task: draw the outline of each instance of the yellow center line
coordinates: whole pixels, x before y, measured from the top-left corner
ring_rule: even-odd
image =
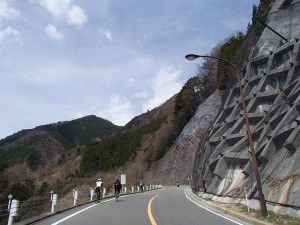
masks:
[[[155,221],[151,211],[151,207],[152,201],[159,195],[155,195],[157,196],[152,197],[149,202],[148,205],[148,214],[150,221],[152,225],[157,225],[157,223]]]

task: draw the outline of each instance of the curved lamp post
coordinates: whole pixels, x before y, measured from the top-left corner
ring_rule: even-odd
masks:
[[[257,184],[257,188],[259,193],[259,197],[261,209],[261,212],[264,218],[267,216],[267,210],[266,203],[262,190],[261,182],[259,173],[256,155],[254,148],[252,135],[251,133],[249,120],[244,97],[241,83],[240,72],[235,65],[228,61],[224,59],[217,57],[213,56],[201,55],[191,54],[189,54],[184,57],[188,60],[193,61],[194,59],[201,58],[211,58],[222,61],[230,65],[235,71],[238,84],[240,92],[241,99],[244,115],[249,142],[251,151],[252,164],[253,166]]]

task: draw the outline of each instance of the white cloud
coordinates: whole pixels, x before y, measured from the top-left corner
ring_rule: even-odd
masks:
[[[68,24],[73,25],[80,27],[87,21],[87,17],[82,9],[78,6],[73,6],[68,12],[67,16],[67,20]]]
[[[149,55],[145,55],[147,56],[140,57],[138,60],[140,65],[141,64],[143,66],[147,66],[151,65],[151,64],[153,61],[153,56]]]
[[[152,85],[151,90],[152,88],[152,96],[147,102],[143,104],[143,110],[145,111],[150,110],[154,108],[163,103],[175,94],[179,92],[182,86],[182,85],[178,80],[178,79],[181,75],[181,71],[175,69],[175,68],[171,67],[167,67],[165,68],[161,68],[157,73],[154,79],[151,81]]]
[[[142,98],[145,99],[149,97],[150,95],[150,93],[148,91],[144,90],[139,92],[138,92],[134,94],[134,97],[138,98]]]
[[[22,37],[20,33],[16,30],[11,27],[8,27],[3,30],[0,30],[0,44],[13,43],[22,43]]]
[[[20,16],[20,12],[16,9],[12,7],[9,6],[7,1],[5,0],[0,0],[0,21],[4,19],[10,20],[18,18]]]
[[[242,28],[246,26],[247,26],[247,25],[249,21],[245,18],[246,19],[240,18],[239,20],[233,19],[225,19],[219,22],[223,24],[224,24],[224,25],[229,27],[230,29],[237,30]]]
[[[144,35],[139,39],[137,40],[137,44],[141,46],[147,45],[148,44],[152,42],[153,40],[153,36],[150,34],[146,34]]]
[[[105,39],[109,41],[112,41],[113,40],[111,32],[105,29],[101,28],[97,29],[97,30],[100,35],[100,37]]]
[[[51,24],[48,24],[46,28],[45,27],[45,32],[51,39],[61,41],[64,39],[64,36],[62,32],[59,32],[55,26]]]
[[[71,118],[77,119],[85,116],[89,114],[82,111],[78,111],[80,112],[75,112],[71,117]]]
[[[130,86],[134,85],[135,81],[134,78],[129,78],[128,81],[128,86]]]
[[[82,8],[76,5],[73,5],[73,1],[69,0],[39,0],[39,4],[43,7],[54,16],[55,19],[65,19],[69,25],[74,25],[80,27],[87,22],[87,17]]]
[[[57,19],[64,17],[68,11],[69,7],[70,9],[71,0],[39,0],[40,5],[50,12],[53,16]]]
[[[114,93],[110,100],[108,107],[104,110],[102,110],[99,114],[100,117],[105,118],[117,125],[124,125],[127,123],[134,117],[135,113],[133,112],[133,108],[131,103],[129,100],[122,96],[115,94]]]

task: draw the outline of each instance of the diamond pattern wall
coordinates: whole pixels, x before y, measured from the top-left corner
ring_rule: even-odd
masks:
[[[300,132],[300,40],[300,1],[285,1],[281,0],[274,2],[268,16],[267,24],[283,36],[287,38],[286,42],[267,28],[265,28],[257,44],[253,46],[242,74],[242,83],[254,144],[264,195],[268,203],[277,211],[281,211],[283,205],[294,206],[294,211],[300,210]],[[257,198],[256,180],[253,171],[248,138],[245,125],[238,86],[234,85],[228,91],[227,97],[219,114],[210,130],[209,136],[204,146],[200,147],[196,154],[196,160],[192,176],[194,188],[221,196],[244,197],[246,192],[250,198]]]

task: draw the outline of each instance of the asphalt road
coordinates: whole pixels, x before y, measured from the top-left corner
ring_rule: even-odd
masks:
[[[195,196],[191,193],[189,188],[184,187],[165,187],[162,189],[132,195],[120,196],[118,203],[113,199],[106,199],[98,204],[92,203],[66,211],[62,213],[56,214],[50,217],[35,223],[41,225],[51,224],[56,225],[93,225],[97,224],[104,225],[182,225],[188,224],[189,225],[207,225],[220,224],[224,225],[243,224],[248,224],[243,222],[239,221],[221,213],[204,208],[200,204]]]

